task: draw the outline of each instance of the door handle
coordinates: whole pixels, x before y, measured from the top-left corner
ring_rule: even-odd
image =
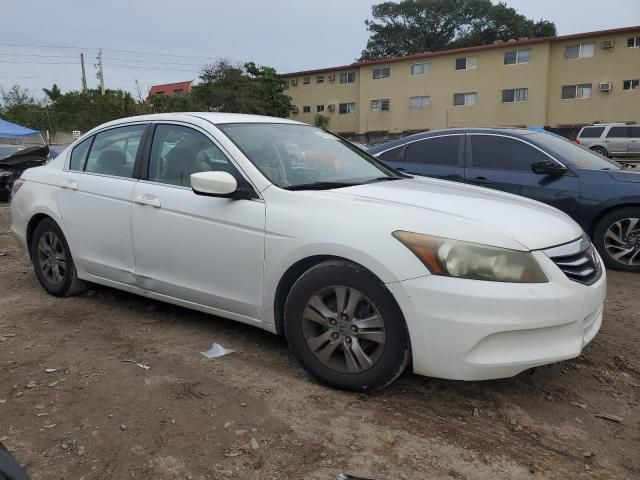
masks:
[[[485,177],[477,177],[470,179],[469,182],[478,185],[483,185],[492,184],[493,182],[492,180],[488,179]]]
[[[139,195],[134,198],[134,202],[141,205],[145,205],[152,206],[156,208],[160,208],[161,204],[160,199],[152,195]]]
[[[66,179],[62,181],[61,187],[66,189],[77,190],[78,190],[78,186],[76,181],[67,179]]]
[[[638,141],[636,140],[630,140],[630,143],[635,143]]]

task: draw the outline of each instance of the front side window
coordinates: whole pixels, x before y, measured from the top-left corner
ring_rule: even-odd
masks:
[[[518,88],[514,89],[508,89],[502,90],[502,102],[507,103],[526,102],[528,99],[528,88]]]
[[[428,73],[430,73],[432,69],[432,65],[431,62],[424,62],[420,63],[416,63],[411,65],[410,68],[410,74],[413,75],[422,75]]]
[[[545,133],[532,133],[529,138],[547,151],[552,155],[562,160],[579,169],[592,170],[620,170],[621,166],[614,161],[601,156],[584,147],[557,135]]]
[[[375,67],[377,68],[373,68],[373,79],[377,79],[388,78],[390,75],[390,67]]]
[[[604,131],[604,127],[585,127],[582,131],[580,135],[581,138],[599,138],[602,134]]]
[[[356,77],[356,76],[355,72],[344,72],[340,74],[340,83],[343,84],[351,83],[355,83]]]
[[[538,160],[544,160],[549,159],[545,154],[533,147],[521,141],[508,137],[489,135],[472,135],[471,146],[471,150],[473,166],[477,168],[531,172],[531,164]]]
[[[414,96],[409,98],[409,103],[410,109],[414,110],[425,109],[429,108],[431,104],[430,96]]]
[[[238,123],[236,124],[219,124],[218,127],[272,183],[282,188],[293,189],[325,189],[377,181],[381,178],[400,178],[381,163],[366,153],[348,142],[318,128],[306,125],[257,123]],[[295,157],[286,152],[295,152]]]
[[[625,126],[621,126],[619,127],[611,127],[609,131],[606,136],[608,138],[625,138],[629,137],[629,128]]]
[[[455,70],[469,70],[477,68],[477,57],[473,56],[474,57],[469,57],[457,58],[455,61]]]
[[[451,135],[421,140],[409,144],[405,153],[405,160],[407,163],[420,164],[426,164],[456,166],[458,165],[458,161],[462,135]]]
[[[627,47],[630,48],[640,48],[640,37],[632,37],[627,39]]]
[[[467,93],[455,93],[454,96],[454,103],[453,101],[454,106],[471,106],[476,105],[477,101],[477,92],[469,92]]]
[[[589,58],[595,56],[595,42],[591,42],[587,43],[583,43],[574,45],[566,46],[565,49],[564,58],[567,60],[572,59],[585,58]]]
[[[389,109],[390,104],[389,99],[377,99],[371,101],[371,110],[374,111],[388,111]]]
[[[135,125],[115,128],[96,134],[84,167],[84,171],[94,173],[113,176],[130,178],[132,175],[136,156],[146,125]]]
[[[592,88],[592,84],[580,84],[578,85],[566,85],[562,87],[562,93],[561,98],[566,100],[567,99],[586,99],[591,98]]]
[[[343,103],[339,104],[339,113],[341,114],[354,113],[355,111],[355,103],[353,102],[351,103]]]
[[[171,185],[190,187],[190,176],[194,173],[206,171],[225,171],[234,175],[235,170],[227,158],[217,146],[205,135],[191,128],[178,125],[158,125],[155,131],[151,149],[148,179],[154,182]]]
[[[623,90],[636,90],[640,89],[640,79],[634,79],[632,80],[624,80],[623,83]]]
[[[72,151],[71,155],[69,168],[70,170],[81,171],[84,169],[84,165],[92,142],[94,137],[91,137],[86,139],[77,145]]]
[[[504,65],[521,64],[529,63],[530,59],[530,49],[523,49],[521,50],[517,50],[513,51],[505,52],[504,57]]]

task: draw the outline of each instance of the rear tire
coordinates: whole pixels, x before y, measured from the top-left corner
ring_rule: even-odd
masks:
[[[605,157],[609,158],[609,156],[607,150],[602,147],[595,147],[591,148],[592,151]]]
[[[392,295],[378,279],[362,267],[343,260],[332,260],[316,265],[304,273],[292,287],[285,305],[285,332],[291,349],[298,360],[307,371],[321,382],[338,389],[361,392],[380,390],[393,382],[405,370],[410,358],[410,345],[408,333],[402,313]]]
[[[601,219],[594,231],[593,243],[603,259],[606,266],[611,269],[630,272],[640,272],[640,207],[625,207],[611,212]]]
[[[66,240],[59,226],[49,217],[37,224],[33,233],[30,248],[30,254],[36,275],[40,283],[49,294],[60,297],[75,295],[85,290],[87,284],[77,277],[77,272]]]

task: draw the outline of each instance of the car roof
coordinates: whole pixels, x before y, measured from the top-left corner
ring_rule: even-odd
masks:
[[[477,127],[475,128],[453,128],[436,130],[432,130],[403,137],[399,139],[388,142],[381,145],[377,145],[371,148],[367,153],[376,154],[389,150],[395,147],[401,146],[411,142],[436,136],[470,133],[485,133],[512,136],[515,137],[523,137],[535,134],[540,132],[532,130],[520,128],[488,128],[490,127],[483,128]]]
[[[188,120],[194,117],[203,119],[215,125],[233,123],[269,123],[292,124],[305,125],[304,123],[284,118],[258,115],[218,112],[178,112],[174,113],[165,113],[142,115],[123,118],[119,119],[100,125],[99,128],[133,122],[146,121],[163,121]]]

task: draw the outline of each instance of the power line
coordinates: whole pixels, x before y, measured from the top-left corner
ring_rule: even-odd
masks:
[[[202,64],[169,62],[149,60],[133,59],[105,57],[105,60],[110,60],[122,62],[147,63],[166,65],[192,66],[201,68]],[[55,58],[72,59],[78,58],[76,56],[64,55],[47,55],[35,54],[13,53],[8,53],[0,52],[0,55],[19,57]]]

